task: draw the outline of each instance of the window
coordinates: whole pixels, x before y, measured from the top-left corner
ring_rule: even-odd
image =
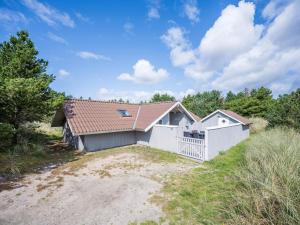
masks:
[[[126,110],[124,109],[119,109],[117,110],[122,117],[131,117],[130,113]]]

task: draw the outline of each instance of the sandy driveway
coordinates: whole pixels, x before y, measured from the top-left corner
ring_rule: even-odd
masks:
[[[79,167],[65,165],[41,174],[35,174],[27,176],[22,182],[23,186],[12,190],[0,192],[0,224],[48,225],[61,224],[67,225],[82,224],[86,225],[105,224],[113,224],[118,225],[151,220],[158,222],[164,216],[160,207],[152,203],[150,199],[153,193],[159,192],[163,181],[166,177],[175,173],[181,173],[196,167],[195,163],[187,160],[172,163],[163,161],[159,162],[155,162],[143,158],[140,153],[126,151],[125,147],[123,152],[102,157],[96,157],[89,160]]]

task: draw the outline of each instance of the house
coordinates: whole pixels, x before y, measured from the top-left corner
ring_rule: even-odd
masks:
[[[121,103],[89,100],[67,100],[60,109],[57,110],[52,122],[52,126],[64,126],[63,135],[64,141],[80,150],[93,151],[115,147],[136,144],[140,144],[178,153],[202,160],[206,160],[212,158],[216,153],[235,144],[249,136],[249,121],[233,112],[221,110],[215,112],[202,119],[190,112],[179,102],[167,102],[140,104]],[[218,142],[218,135],[222,135],[226,138],[226,130],[229,136],[235,136],[232,141],[224,140],[227,142],[211,147],[213,152],[209,153],[209,148],[208,139]]]

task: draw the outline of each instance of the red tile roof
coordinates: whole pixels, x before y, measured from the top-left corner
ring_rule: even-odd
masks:
[[[58,110],[52,122],[52,126],[62,126],[66,117],[71,129],[74,134],[84,134],[93,133],[110,132],[134,130],[135,129],[144,130],[169,109],[177,103],[175,102],[166,102],[143,104],[134,104],[87,100],[66,100],[63,106],[63,110]],[[122,117],[118,111],[123,109],[128,111],[130,115],[129,117]]]
[[[157,119],[161,116],[169,109],[177,103],[175,102],[159,102],[161,103],[156,103],[144,104],[140,105],[140,110],[137,119],[136,123],[135,128],[138,129],[144,130],[145,129],[150,125]]]
[[[250,123],[252,122],[248,119],[232,111],[228,110],[219,110],[222,112],[235,119],[241,122],[246,125],[252,124]]]
[[[201,118],[195,114],[190,111],[189,112],[198,123],[199,120],[200,122],[202,118]]]

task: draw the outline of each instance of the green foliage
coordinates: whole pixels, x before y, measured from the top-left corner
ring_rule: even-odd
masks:
[[[292,127],[298,130],[300,130],[300,89],[297,89],[297,90],[289,94],[284,94],[286,95],[279,96],[275,103],[272,107],[269,114],[268,114],[267,118],[270,124],[270,126],[274,126],[278,125],[283,126],[287,126]]]
[[[236,170],[236,178],[239,183],[229,200],[230,205],[225,208],[228,214],[230,220],[228,224],[300,224],[300,182],[299,173],[300,169],[299,165],[300,157],[300,135],[291,129],[282,129],[278,128],[261,133],[253,138],[246,149],[245,160],[240,170]]]
[[[23,31],[17,32],[17,36],[11,36],[9,41],[5,41],[0,44],[0,79],[9,78],[17,78],[21,77],[25,78],[40,77],[41,75],[45,75],[48,62],[42,59],[37,59],[38,52],[35,48],[34,44],[29,38],[28,32]]]
[[[150,102],[154,103],[155,102],[172,101],[175,101],[175,97],[167,94],[168,93],[162,94],[161,94],[158,93],[154,94],[150,101]]]
[[[189,95],[184,97],[182,101],[182,104],[190,111],[191,111],[200,117],[204,117],[216,110],[222,108],[223,106],[223,99],[220,91],[212,90],[214,91],[209,91],[201,93],[200,92],[194,95]]]
[[[46,70],[48,62],[37,57],[38,53],[29,37],[28,32],[22,31],[17,33],[17,36],[11,36],[9,40],[0,44],[0,109],[2,113],[0,115],[0,122],[12,124],[17,129],[22,124],[26,122],[41,121],[46,116],[52,114],[56,107],[61,104],[65,96],[54,91],[48,86],[54,81],[54,76],[46,74]]]
[[[226,97],[225,108],[233,111],[241,115],[248,117],[261,117],[266,118],[270,109],[274,103],[272,96],[272,92],[270,89],[263,87],[257,89],[253,89],[250,93],[248,91],[240,92],[236,95],[229,91]]]
[[[5,123],[0,123],[0,151],[3,150],[8,150],[5,148],[7,148],[12,144],[12,140],[15,132],[12,126],[12,125]]]

